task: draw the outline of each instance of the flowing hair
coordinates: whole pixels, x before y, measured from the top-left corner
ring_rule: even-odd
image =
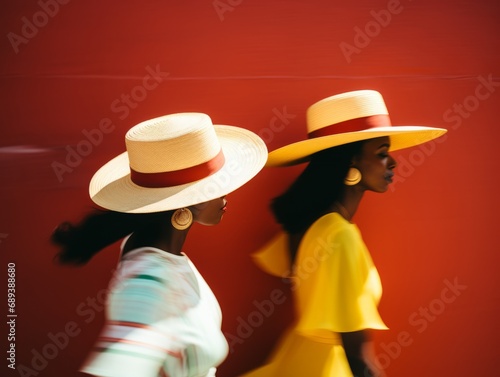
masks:
[[[58,246],[60,250],[55,257],[56,261],[62,264],[84,265],[96,254],[103,249],[108,246],[134,232],[138,231],[155,230],[164,219],[166,215],[172,211],[140,214],[134,214],[103,210],[96,210],[89,214],[78,224],[73,224],[69,222],[63,222],[53,232],[50,239],[53,244]]]
[[[271,201],[271,210],[276,220],[288,234],[292,236],[302,234],[320,217],[327,213],[335,202],[340,199],[344,191],[344,181],[354,156],[360,153],[364,142],[360,141],[331,148],[318,152],[312,156],[308,165],[304,170],[285,192]],[[296,254],[292,250],[292,258]]]

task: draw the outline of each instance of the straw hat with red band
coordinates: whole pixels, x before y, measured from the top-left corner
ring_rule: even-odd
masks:
[[[267,149],[262,139],[252,132],[236,126],[213,125],[209,116],[202,113],[177,113],[145,121],[131,128],[124,137],[127,151],[114,158],[97,171],[90,182],[89,191],[91,199],[101,207],[119,212],[140,213],[157,212],[185,207],[204,202],[223,196],[239,188],[257,174],[263,167],[267,158]]]
[[[287,166],[307,162],[313,154],[322,150],[352,142],[385,136],[389,136],[391,141],[391,150],[402,149],[430,141],[446,133],[447,129],[419,126],[392,126],[385,103],[381,94],[373,90],[361,90],[344,93],[326,98],[310,106],[307,112],[307,123],[308,139],[288,145],[270,152],[266,166]]]

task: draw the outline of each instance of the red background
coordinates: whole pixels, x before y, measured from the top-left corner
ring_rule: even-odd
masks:
[[[498,128],[500,48],[500,6],[497,1],[365,0],[353,2],[327,1],[211,1],[68,1],[64,4],[43,0],[10,2],[1,4],[1,114],[0,167],[1,191],[0,247],[2,277],[6,276],[8,262],[16,263],[16,365],[32,369],[23,373],[10,370],[3,356],[1,375],[77,376],[76,370],[92,344],[103,322],[102,302],[104,289],[117,261],[117,244],[104,251],[83,268],[65,268],[52,263],[53,249],[47,241],[54,226],[64,219],[77,220],[91,205],[86,188],[95,169],[123,150],[125,130],[143,120],[169,113],[191,111],[207,112],[215,123],[239,125],[262,135],[270,150],[305,137],[305,109],[317,100],[347,90],[376,89],[383,93],[394,124],[431,125],[448,128],[447,137],[426,146],[396,153],[399,177],[386,195],[368,193],[355,217],[381,274],[384,290],[380,310],[390,330],[376,334],[378,356],[390,376],[466,376],[495,375],[499,351],[498,232]],[[292,300],[286,284],[257,270],[249,256],[278,230],[267,208],[269,199],[283,190],[301,167],[286,169],[266,169],[245,187],[229,196],[229,210],[219,227],[193,226],[185,249],[218,296],[224,315],[223,329],[231,340],[232,352],[219,370],[218,377],[230,377],[261,364],[291,318]],[[162,72],[154,89],[141,90],[148,68]],[[284,301],[259,311],[273,291],[284,294]],[[2,339],[8,352],[9,325],[2,325]],[[108,133],[93,132],[105,121],[112,122]],[[84,155],[68,157],[68,150],[79,151]],[[67,169],[57,175],[53,164]],[[95,137],[93,146],[86,138],[89,132]],[[8,305],[2,305],[2,315],[6,318]]]

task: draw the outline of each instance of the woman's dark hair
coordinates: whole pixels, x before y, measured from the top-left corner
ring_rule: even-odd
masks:
[[[287,233],[294,235],[302,233],[315,221],[321,216],[327,213],[336,200],[340,199],[344,189],[344,180],[354,156],[360,153],[364,141],[359,141],[331,148],[318,152],[312,156],[309,164],[289,188],[281,195],[273,199],[271,203],[271,209],[276,219]]]
[[[154,231],[156,227],[163,222],[168,212],[163,212],[140,214],[133,214],[102,210],[96,210],[85,217],[80,223],[76,225],[66,222],[61,223],[54,231],[51,237],[51,242],[61,248],[60,252],[56,256],[56,260],[62,264],[67,264],[82,265],[86,263],[97,253],[104,248],[134,232],[139,231]]]

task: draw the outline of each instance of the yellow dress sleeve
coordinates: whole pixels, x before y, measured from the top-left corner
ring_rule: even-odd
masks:
[[[322,331],[331,332],[350,332],[365,329],[388,329],[379,315],[377,307],[382,291],[379,275],[374,265],[367,249],[356,226],[347,222],[336,214],[330,214],[317,221],[306,234],[300,247],[295,273],[295,283],[299,314],[298,328],[301,332],[315,334]]]
[[[291,263],[288,248],[288,238],[287,234],[283,232],[280,232],[276,235],[262,247],[254,253],[252,255],[253,260],[261,269],[269,274],[279,277],[289,277],[291,272]]]

